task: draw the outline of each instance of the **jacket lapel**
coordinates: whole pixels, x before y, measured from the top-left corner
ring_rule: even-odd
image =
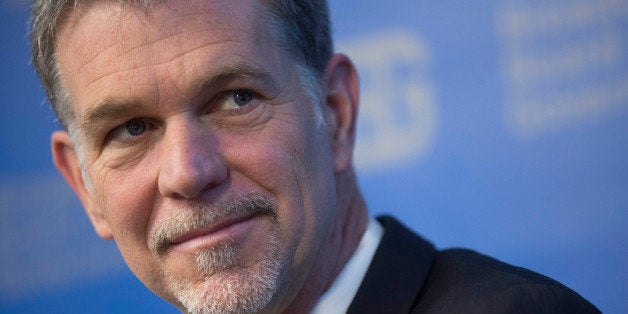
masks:
[[[389,216],[383,216],[377,218],[384,228],[384,234],[369,268],[359,289],[347,312],[348,313],[407,313],[411,311],[414,302],[426,279],[434,260],[436,251],[433,245],[419,237],[409,230],[395,219]]]

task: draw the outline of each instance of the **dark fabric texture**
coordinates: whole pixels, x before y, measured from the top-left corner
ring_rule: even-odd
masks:
[[[392,217],[385,216],[377,218],[385,229],[383,237],[372,262],[358,291],[347,312],[352,313],[599,313],[601,312],[575,292],[556,281],[526,269],[509,265],[492,258],[467,249],[453,249],[437,251],[433,245],[419,237]]]

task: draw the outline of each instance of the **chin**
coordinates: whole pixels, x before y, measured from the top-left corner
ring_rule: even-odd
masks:
[[[166,273],[166,283],[180,308],[185,312],[192,313],[248,313],[259,312],[269,307],[285,285],[286,277],[284,272],[286,268],[279,258],[279,245],[277,240],[272,238],[265,250],[259,254],[258,258],[252,262],[242,261],[237,247],[229,242],[216,246],[198,251],[195,255],[195,274],[193,278],[182,276],[180,272]]]

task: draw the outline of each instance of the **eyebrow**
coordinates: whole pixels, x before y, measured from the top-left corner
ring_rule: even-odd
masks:
[[[81,128],[85,128],[94,123],[108,118],[115,117],[128,112],[135,106],[129,103],[120,103],[113,100],[107,99],[100,104],[93,108],[89,110],[82,116],[81,122]]]
[[[271,73],[260,67],[246,63],[238,63],[238,64],[224,68],[215,73],[208,76],[192,84],[194,86],[200,86],[200,90],[211,89],[224,84],[232,80],[239,78],[250,78],[261,84],[263,88],[273,91],[277,89],[277,84]]]
[[[137,108],[137,103],[131,103],[120,102],[110,99],[106,99],[105,101],[93,108],[88,110],[85,114],[83,114],[81,119],[80,128],[87,136],[89,138],[93,137],[94,133],[100,128],[96,125],[103,124],[103,121],[107,121],[127,114]]]
[[[238,64],[226,67],[212,73],[198,80],[193,81],[191,86],[198,86],[199,94],[208,89],[215,89],[219,86],[240,78],[246,78],[254,80],[260,84],[264,89],[272,92],[277,90],[277,84],[271,73],[260,67],[246,63],[238,63]],[[135,102],[128,102],[111,99],[107,99],[90,109],[81,116],[80,128],[88,132],[92,125],[108,120],[117,118],[130,112],[137,109],[140,104]]]

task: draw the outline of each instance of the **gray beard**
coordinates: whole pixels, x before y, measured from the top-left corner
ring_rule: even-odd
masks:
[[[270,216],[273,222],[273,228],[269,234],[269,245],[261,251],[255,260],[244,264],[241,260],[236,246],[230,242],[224,242],[196,253],[195,258],[197,270],[202,280],[189,281],[174,273],[166,273],[167,284],[172,289],[175,296],[188,313],[254,313],[264,309],[285,284],[286,279],[283,271],[285,268],[279,256],[280,246],[277,236],[279,228],[276,216],[276,206],[273,201],[262,195],[254,193],[241,195],[234,199],[215,204],[199,204],[190,210],[180,213],[159,227],[151,234],[150,241],[151,249],[158,258],[163,257],[167,252],[169,240],[178,235],[233,215],[257,214]]]
[[[174,290],[175,295],[188,313],[257,313],[266,307],[285,282],[285,277],[282,271],[285,267],[280,261],[278,254],[279,244],[273,237],[269,245],[264,252],[260,254],[260,258],[253,265],[244,265],[240,262],[235,247],[229,243],[198,252],[196,256],[197,267],[204,279],[200,282],[183,282],[174,276],[168,276],[169,281]]]

